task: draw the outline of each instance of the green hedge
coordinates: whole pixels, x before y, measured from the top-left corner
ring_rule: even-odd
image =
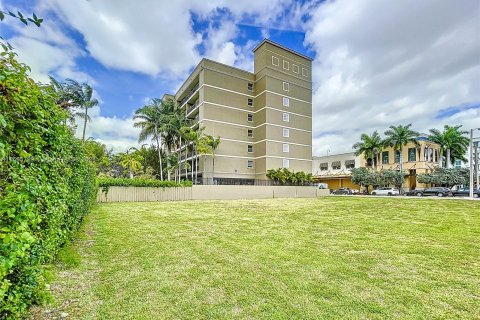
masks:
[[[44,265],[52,261],[56,256],[61,246],[75,235],[83,217],[87,214],[97,190],[94,170],[85,157],[82,144],[73,135],[72,131],[66,125],[67,113],[56,106],[56,96],[51,87],[37,84],[27,75],[28,67],[18,63],[9,48],[4,47],[5,52],[0,57],[0,247],[0,319],[14,319],[23,317],[31,304],[42,301],[45,297]]]
[[[164,181],[153,179],[139,179],[117,178],[98,178],[97,180],[99,186],[106,190],[111,186],[123,186],[130,187],[128,186],[139,187],[160,187],[164,188],[171,187],[188,187],[192,186],[191,181],[182,181],[180,184],[173,181]]]

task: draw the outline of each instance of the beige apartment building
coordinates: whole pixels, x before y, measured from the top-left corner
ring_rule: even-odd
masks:
[[[178,104],[185,112],[187,118],[193,120],[193,127],[204,127],[204,133],[221,139],[221,143],[215,152],[215,166],[213,174],[211,156],[199,156],[199,177],[203,178],[203,183],[223,183],[254,184],[266,180],[266,172],[270,169],[287,168],[294,171],[312,172],[312,59],[269,40],[265,40],[254,49],[254,73],[203,58],[173,97]],[[189,151],[187,161],[196,155]]]

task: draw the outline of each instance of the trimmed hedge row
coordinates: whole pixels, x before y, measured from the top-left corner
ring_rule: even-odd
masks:
[[[4,52],[0,58],[0,254],[0,319],[15,319],[23,317],[30,305],[42,301],[46,294],[45,288],[44,265],[51,262],[56,256],[61,246],[75,235],[83,218],[88,212],[97,191],[94,169],[87,160],[82,145],[65,124],[68,118],[67,113],[56,105],[57,96],[51,87],[37,84],[27,75],[28,67],[17,62],[10,48],[3,46]]]
[[[177,183],[173,181],[164,181],[153,179],[140,179],[118,178],[99,178],[97,179],[99,187],[103,188],[104,190],[111,186],[120,186],[131,187],[129,186],[138,187],[160,187],[164,188],[175,187],[192,187],[192,181],[182,181],[181,183]]]

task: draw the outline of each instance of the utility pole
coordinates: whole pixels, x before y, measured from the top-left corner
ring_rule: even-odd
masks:
[[[480,128],[470,129],[470,154],[469,165],[470,169],[469,194],[470,198],[473,198],[474,184],[474,165],[477,166],[479,165],[476,163],[474,164],[474,156],[473,132],[476,130],[480,130]],[[477,155],[475,157],[477,160]],[[477,187],[478,189],[478,184]]]

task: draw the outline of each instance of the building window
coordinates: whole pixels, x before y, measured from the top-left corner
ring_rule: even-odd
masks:
[[[283,113],[283,121],[285,122],[289,122],[289,114],[287,113]]]
[[[395,152],[395,163],[400,163],[400,152],[401,151],[397,150]]]
[[[253,145],[248,145],[247,148],[247,152],[249,153],[253,153]]]
[[[320,163],[320,170],[323,171],[327,171],[328,169],[328,162],[324,162],[326,163]]]
[[[307,77],[308,76],[308,72],[307,69],[303,68],[302,69],[302,76]]]
[[[389,164],[389,153],[388,151],[384,151],[383,153],[382,151],[382,164]]]
[[[298,74],[299,72],[299,66],[298,66],[294,64],[292,64],[292,70],[293,72]]]
[[[284,60],[283,61],[283,69],[288,70],[289,70],[289,62]]]
[[[283,137],[289,137],[289,129],[287,128],[283,128]]]
[[[439,154],[438,149],[435,149],[434,155],[435,155],[434,159],[436,163],[437,162],[439,161]]]
[[[288,153],[289,151],[289,144],[283,144],[282,149],[284,153]]]
[[[416,149],[414,148],[408,148],[408,160],[409,162],[413,162],[416,161]]]
[[[249,98],[247,100],[247,105],[249,106],[253,106],[253,99]]]
[[[339,161],[335,161],[333,162],[332,163],[332,169],[337,170],[341,169],[341,162]]]
[[[428,161],[429,149],[426,145],[424,148],[424,161]]]
[[[289,159],[283,159],[282,167],[285,168],[289,168]]]
[[[252,160],[247,160],[247,168],[249,169],[253,169],[254,167],[254,161]]]
[[[288,107],[289,107],[289,98],[287,97],[283,97],[283,106]]]
[[[429,161],[432,162],[434,161],[433,149],[431,148],[429,148]]]
[[[253,83],[248,83],[247,86],[247,90],[249,91],[253,91]]]
[[[347,169],[351,169],[355,168],[355,160],[346,160],[345,162],[345,166]]]
[[[247,136],[251,138],[252,136],[253,138],[253,130],[252,129],[248,129],[247,132]]]
[[[277,66],[279,66],[279,58],[274,56],[272,56],[272,65]]]
[[[456,169],[460,169],[461,167],[461,163],[462,165],[461,160],[455,160],[455,167]]]
[[[249,122],[253,122],[253,114],[250,114],[250,112],[247,116],[247,121]]]
[[[289,91],[289,83],[287,82],[283,82],[283,90],[285,91]]]

